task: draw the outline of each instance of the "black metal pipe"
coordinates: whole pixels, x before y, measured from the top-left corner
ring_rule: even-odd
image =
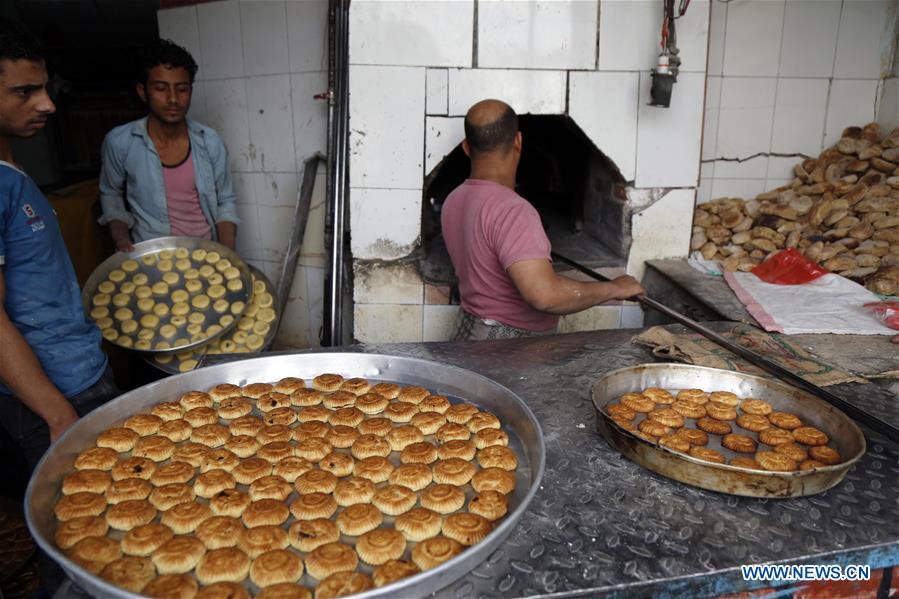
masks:
[[[633,298],[646,307],[653,309],[684,325],[749,362],[782,380],[828,402],[844,412],[856,421],[881,434],[895,442],[899,442],[899,429],[856,406],[847,402],[838,396],[812,383],[759,354],[741,346],[695,321],[646,296]],[[551,252],[552,257],[599,281],[609,282],[610,279],[556,252]]]

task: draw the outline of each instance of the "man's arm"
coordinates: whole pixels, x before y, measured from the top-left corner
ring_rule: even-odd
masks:
[[[223,244],[231,249],[235,249],[236,240],[237,226],[235,223],[228,221],[221,221],[216,224],[217,235],[219,243]]]
[[[134,218],[126,208],[124,195],[126,175],[123,163],[116,150],[114,142],[108,136],[104,140],[101,152],[102,162],[99,184],[101,205],[103,213],[99,220],[100,225],[109,225],[111,235],[118,251],[132,251],[133,247],[129,232],[134,223]]]
[[[527,302],[535,309],[544,312],[561,315],[575,313],[610,300],[622,300],[642,294],[644,290],[634,278],[626,275],[617,278],[610,282],[581,282],[556,274],[547,259],[518,261],[508,268],[508,272],[515,286]]]
[[[5,309],[5,282],[0,268],[0,337],[3,341],[0,351],[0,378],[4,383],[20,401],[46,421],[50,431],[51,443],[79,418],[72,406],[48,378],[31,348],[10,319]]]

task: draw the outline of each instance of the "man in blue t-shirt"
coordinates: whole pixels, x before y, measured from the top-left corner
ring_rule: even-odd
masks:
[[[53,441],[80,417],[118,394],[100,344],[100,331],[86,319],[75,273],[52,207],[34,182],[13,162],[11,139],[33,137],[56,109],[47,92],[47,73],[40,46],[33,37],[13,22],[0,18],[0,422],[20,448],[31,470]]]

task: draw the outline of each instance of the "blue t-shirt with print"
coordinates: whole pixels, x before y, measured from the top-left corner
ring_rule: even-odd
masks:
[[[0,262],[6,293],[4,308],[10,319],[31,347],[51,381],[67,397],[71,397],[90,387],[101,377],[106,365],[106,357],[101,348],[101,333],[85,315],[76,276],[53,209],[32,179],[8,163],[0,162]],[[0,382],[0,394],[11,395],[10,390]]]

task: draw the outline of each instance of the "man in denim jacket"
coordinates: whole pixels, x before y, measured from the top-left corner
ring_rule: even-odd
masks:
[[[146,54],[142,66],[142,80],[136,84],[136,91],[148,108],[148,116],[115,128],[107,134],[102,147],[102,167],[99,186],[103,213],[99,223],[108,224],[118,251],[131,251],[133,242],[171,235],[183,235],[216,240],[234,249],[237,227],[236,199],[228,166],[227,151],[215,130],[187,118],[197,64],[186,50],[168,40],[160,40]]]

